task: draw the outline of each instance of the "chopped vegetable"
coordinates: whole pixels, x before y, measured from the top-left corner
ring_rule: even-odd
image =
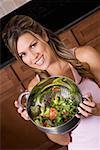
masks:
[[[52,120],[56,119],[57,115],[57,110],[54,108],[50,108],[50,117],[49,115],[50,120]]]
[[[75,116],[76,113],[78,112],[77,107],[79,104],[81,99],[81,95],[80,92],[77,87],[73,82],[74,81],[67,79],[69,78],[56,77],[54,78],[49,78],[47,81],[47,79],[39,83],[40,84],[36,86],[34,91],[32,91],[32,94],[30,98],[32,99],[30,110],[32,118],[37,125],[41,125],[45,127],[55,127],[60,125],[68,121]]]

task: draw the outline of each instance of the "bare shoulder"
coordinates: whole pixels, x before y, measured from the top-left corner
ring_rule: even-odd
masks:
[[[100,59],[100,53],[94,48],[90,46],[83,46],[78,48],[77,48],[75,52],[76,53],[76,57],[81,61],[83,62],[87,62],[87,63],[91,61],[95,61],[96,58],[96,60]]]
[[[40,82],[40,79],[38,75],[37,75],[29,82],[28,87],[28,91],[31,91],[34,86],[39,82]]]
[[[100,80],[100,65],[97,64],[100,64],[100,52],[98,51],[94,48],[90,46],[84,46],[82,47],[77,48],[75,52],[76,56],[79,61],[88,63],[88,65],[89,65],[92,72],[99,82]]]

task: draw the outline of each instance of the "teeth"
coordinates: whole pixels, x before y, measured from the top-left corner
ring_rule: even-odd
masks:
[[[43,56],[35,63],[38,65],[42,65],[44,61]]]

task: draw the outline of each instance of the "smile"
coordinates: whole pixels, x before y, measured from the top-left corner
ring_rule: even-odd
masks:
[[[42,55],[39,60],[35,62],[35,64],[41,66],[44,62],[44,57]]]

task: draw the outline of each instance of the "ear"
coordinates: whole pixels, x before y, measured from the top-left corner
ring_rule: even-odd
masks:
[[[45,30],[43,34],[43,38],[47,43],[49,40],[48,36]]]

